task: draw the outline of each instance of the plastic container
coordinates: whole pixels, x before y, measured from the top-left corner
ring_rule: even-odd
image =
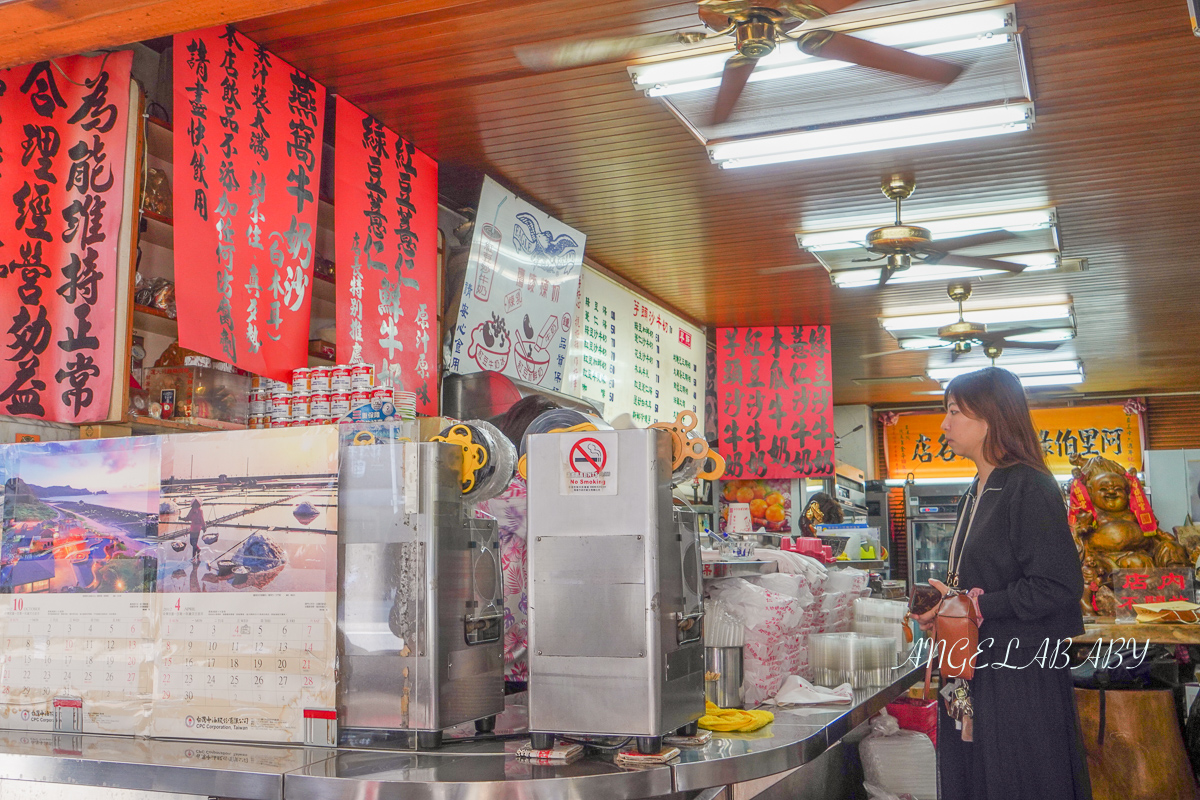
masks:
[[[889,684],[896,661],[894,641],[891,637],[866,635],[857,633],[822,633],[809,636],[809,668],[814,684],[833,687],[849,682],[853,688],[883,686]]]

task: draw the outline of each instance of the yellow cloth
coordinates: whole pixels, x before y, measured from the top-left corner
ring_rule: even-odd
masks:
[[[707,730],[727,732],[749,732],[757,730],[773,722],[774,716],[771,712],[756,710],[730,709],[723,709],[706,700],[706,714],[698,720],[698,726]]]

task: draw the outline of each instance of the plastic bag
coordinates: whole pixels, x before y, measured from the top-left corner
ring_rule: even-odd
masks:
[[[873,797],[889,797],[888,793],[900,797],[910,796],[916,800],[937,800],[937,778],[935,748],[927,735],[921,733],[900,729],[898,721],[885,711],[870,720],[871,731],[859,744],[859,752],[864,774],[864,786]],[[885,792],[877,796],[872,790]]]

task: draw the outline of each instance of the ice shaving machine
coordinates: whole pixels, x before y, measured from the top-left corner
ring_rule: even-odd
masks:
[[[641,753],[658,753],[662,736],[679,731],[692,732],[705,710],[702,583],[699,540],[695,514],[674,512],[671,491],[673,460],[671,431],[654,429],[541,433],[528,438],[529,727],[534,748],[551,747],[556,734],[635,737]]]
[[[440,746],[442,729],[474,720],[479,731],[488,731],[504,707],[502,634],[504,607],[496,521],[475,518],[463,484],[463,449],[459,444],[386,440],[386,436],[350,432],[342,446],[339,503],[338,696],[339,740],[344,745],[425,749]]]

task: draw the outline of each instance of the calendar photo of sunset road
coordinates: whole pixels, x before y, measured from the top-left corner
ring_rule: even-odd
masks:
[[[214,433],[170,437],[164,441],[158,523],[158,590],[162,592],[336,592],[337,474],[337,430],[331,426],[222,434]]]
[[[47,592],[135,593],[154,592],[157,570],[159,448],[157,440],[103,439],[26,444],[4,448],[5,517],[0,547],[0,592],[22,593]]]

